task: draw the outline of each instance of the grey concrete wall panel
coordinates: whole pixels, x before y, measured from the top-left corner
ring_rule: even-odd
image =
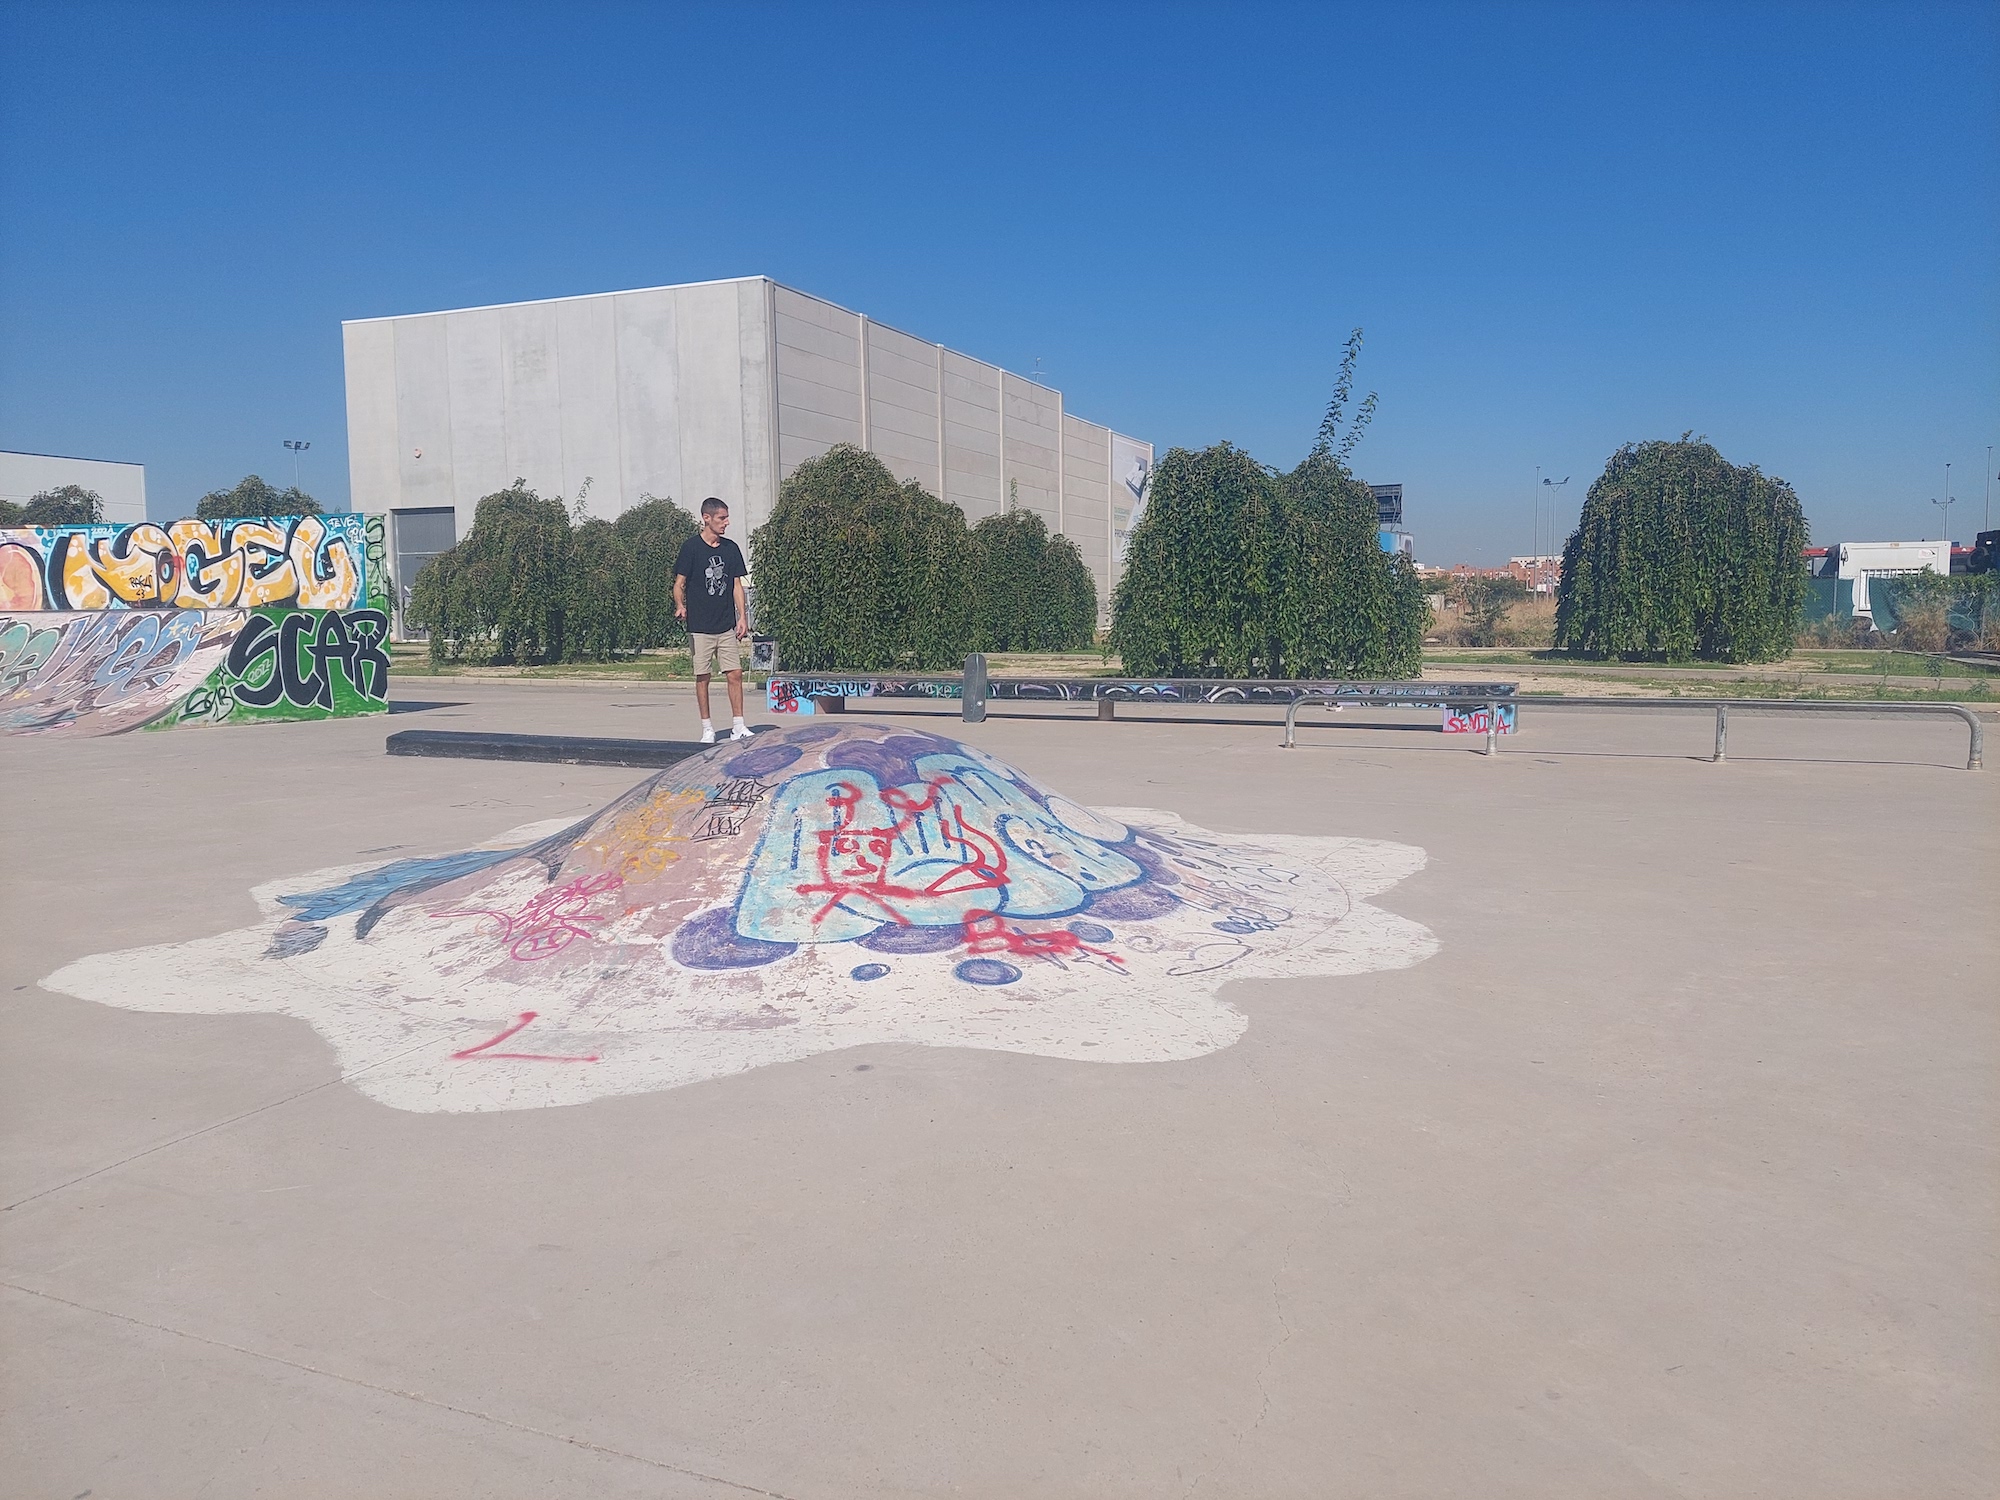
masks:
[[[853,314],[785,287],[775,287],[773,299],[777,364],[779,467],[781,477],[838,443],[863,444],[859,319]]]
[[[737,295],[733,284],[681,287],[678,308],[680,361],[679,430],[682,476],[688,492],[683,502],[691,508],[711,494],[739,507],[744,500],[742,379]]]
[[[687,502],[680,460],[678,404],[679,370],[676,300],[670,289],[621,294],[613,298],[624,492],[635,505],[648,496]]]
[[[454,505],[454,464],[449,390],[450,380],[446,319],[439,317],[400,318],[394,323],[397,426],[401,441],[398,452],[399,509]]]
[[[736,528],[747,559],[750,552],[750,532],[769,517],[777,496],[776,421],[772,341],[766,283],[760,279],[736,282],[742,442],[742,509],[745,520]]]
[[[546,498],[568,498],[564,488],[560,373],[557,350],[557,319],[554,303],[542,302],[500,309],[505,420],[506,466],[509,476],[524,478],[529,488]]]
[[[1000,455],[1000,375],[998,369],[947,349],[943,355],[946,498],[964,510],[973,522],[1001,512],[1004,505]]]
[[[1094,579],[1098,593],[1100,617],[1107,613],[1112,585],[1109,502],[1109,430],[1065,414],[1063,421],[1063,442],[1065,533],[1075,542]]]
[[[1008,500],[1015,508],[1035,510],[1053,531],[1061,529],[1059,513],[1058,466],[1059,396],[1036,383],[1011,374],[1003,376],[1006,415],[1003,455]]]
[[[401,505],[397,451],[400,445],[398,436],[394,323],[386,319],[343,324],[350,504],[358,511],[386,511]]]
[[[478,499],[505,488],[524,473],[509,467],[506,437],[508,419],[504,329],[498,309],[453,313],[440,318],[402,319],[397,321],[398,330],[429,322],[443,326],[449,369],[447,388],[451,420],[452,503],[458,508],[458,532],[470,531]]]
[[[588,515],[611,520],[634,502],[625,498],[619,431],[616,342],[613,304],[609,297],[567,298],[555,303],[563,476],[561,492],[573,505],[581,495]]]
[[[872,448],[899,480],[914,480],[933,492],[938,486],[938,397],[936,348],[894,329],[871,323],[868,327],[869,348],[870,440]]]

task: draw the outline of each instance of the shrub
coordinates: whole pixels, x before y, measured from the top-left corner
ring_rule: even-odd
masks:
[[[577,527],[572,537],[566,581],[562,633],[568,659],[604,661],[639,649],[644,623],[643,577],[633,549],[610,521],[592,519]]]
[[[195,517],[203,520],[322,514],[322,508],[312,497],[295,487],[279,490],[254,473],[243,478],[232,490],[208,492],[197,504]]]
[[[635,640],[639,649],[684,645],[688,642],[685,629],[676,617],[673,596],[673,571],[681,545],[700,528],[695,517],[672,500],[645,496],[639,504],[623,512],[610,524],[629,552],[634,572],[631,589],[635,614]],[[584,537],[580,529],[577,540],[581,547]]]
[[[1268,598],[1277,570],[1279,490],[1274,476],[1245,452],[1226,442],[1204,450],[1170,449],[1155,467],[1144,513],[1129,535],[1124,571],[1115,591],[1112,640],[1129,674],[1161,677],[1276,675],[1262,670],[1272,649]]]
[[[1586,656],[1633,659],[1752,661],[1782,658],[1790,650],[1802,612],[1807,580],[1798,558],[1810,535],[1798,498],[1784,481],[1727,462],[1712,445],[1684,434],[1680,441],[1631,444],[1615,453],[1589,492],[1578,527],[1564,546],[1555,643]]]
[[[73,484],[42,492],[31,497],[20,512],[19,524],[34,526],[60,526],[98,523],[103,521],[103,501],[98,493]]]
[[[975,567],[972,539],[963,513],[912,483],[899,484],[874,455],[844,443],[799,467],[783,484],[773,516],[753,534],[760,628],[779,639],[788,666],[800,670],[931,670],[955,667],[970,648]]]
[[[1226,442],[1198,453],[1171,449],[1155,470],[1146,510],[1129,537],[1125,571],[1115,592],[1112,642],[1134,675],[1307,677],[1415,675],[1430,611],[1412,565],[1380,551],[1373,494],[1350,473],[1346,461],[1376,409],[1372,392],[1342,426],[1362,337],[1357,328],[1347,344],[1333,395],[1309,456],[1289,474],[1277,474]]]
[[[1060,534],[1050,534],[1043,519],[1033,511],[1019,510],[981,520],[970,533],[976,557],[972,611],[973,649],[984,651],[1073,651],[1088,648],[1094,637],[1097,608],[1095,584],[1074,543]]]
[[[1498,644],[1502,626],[1513,606],[1528,596],[1526,586],[1520,579],[1512,577],[1467,576],[1454,579],[1447,596],[1460,617],[1460,634],[1463,644],[1475,647],[1491,647]]]
[[[433,559],[416,576],[405,617],[411,624],[430,631],[432,661],[471,655],[500,664],[545,663],[562,659],[572,540],[568,516],[560,500],[544,500],[518,479],[512,487],[484,497],[476,508],[473,529],[453,549]]]

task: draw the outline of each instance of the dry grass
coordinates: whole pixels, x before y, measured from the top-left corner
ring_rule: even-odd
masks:
[[[1556,600],[1552,594],[1528,598],[1512,605],[1500,622],[1492,646],[1547,649],[1553,645]],[[1441,599],[1433,598],[1434,624],[1425,638],[1426,645],[1469,646],[1474,644],[1469,626],[1460,613],[1442,605]]]

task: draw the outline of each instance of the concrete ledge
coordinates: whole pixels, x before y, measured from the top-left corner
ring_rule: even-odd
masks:
[[[385,750],[390,755],[506,760],[511,761],[663,767],[699,754],[712,747],[693,742],[490,732],[407,730],[387,736]],[[771,726],[757,726],[759,732]]]

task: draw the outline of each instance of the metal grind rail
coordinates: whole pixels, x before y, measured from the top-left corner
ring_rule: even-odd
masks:
[[[1600,710],[1665,710],[1714,712],[1715,720],[1714,763],[1726,762],[1728,720],[1731,709],[1753,713],[1840,713],[1887,717],[1946,715],[1960,718],[1969,728],[1967,771],[1983,770],[1983,726],[1976,713],[1959,704],[1803,701],[1795,700],[1576,697],[1564,695],[1522,697],[1510,696],[1492,698],[1485,705],[1489,712],[1485,753],[1497,753],[1498,703],[1513,704],[1517,717],[1524,709],[1561,708]],[[1295,726],[1298,709],[1310,703],[1349,707],[1355,700],[1305,695],[1291,703],[1287,710],[1283,748],[1295,748]],[[1468,699],[1457,697],[1440,700],[1466,706]],[[1419,701],[1414,694],[1400,701],[1411,703]]]
[[[962,675],[774,672],[767,683],[767,704],[773,715],[846,712],[850,703],[900,699],[960,703],[963,722],[982,723],[992,702],[1055,703],[1095,703],[1099,719],[1113,719],[1117,706],[1282,706],[1303,697],[1367,706],[1452,704],[1473,705],[1512,698],[1513,683],[1459,683],[1331,679],[1321,680],[1073,677],[1029,675],[990,677],[983,654],[968,655]]]

